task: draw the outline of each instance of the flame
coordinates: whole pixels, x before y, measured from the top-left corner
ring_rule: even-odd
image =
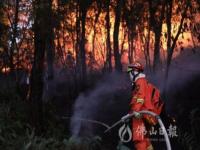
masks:
[[[6,74],[10,72],[10,68],[9,67],[5,67],[1,69],[1,72],[4,74]]]
[[[95,64],[95,67],[100,68],[105,64],[107,52],[106,45],[106,32],[107,34],[106,25],[106,21],[105,19],[106,15],[106,11],[101,11],[100,15],[96,24],[95,23],[95,19],[98,7],[95,3],[88,9],[86,20],[86,39],[85,46],[86,52],[87,64],[89,64],[89,57],[90,53],[94,54]],[[66,60],[69,51],[73,57],[76,57],[76,29],[76,10],[70,9],[66,14],[63,14],[64,18],[60,23],[60,28],[54,30],[56,35],[55,41],[55,45],[58,55],[62,55],[63,59]],[[141,21],[144,25],[143,30],[139,29],[140,25],[136,26],[136,30],[137,34],[133,41],[134,49],[134,53],[133,60],[144,59],[144,50],[146,49],[146,45],[148,34],[148,21],[146,20]],[[119,32],[119,48],[121,55],[121,61],[123,65],[129,63],[128,57],[129,43],[127,35],[127,28],[124,22],[121,21]],[[186,30],[179,36],[173,57],[177,56],[181,53],[181,49],[185,47],[190,48],[194,47],[194,42],[198,43],[194,38],[191,30]],[[171,33],[174,38],[177,33],[180,22],[181,16],[175,12],[179,4],[175,4],[173,9],[172,24],[172,28]],[[164,22],[162,26],[161,47],[160,46],[162,59],[165,59],[167,51],[167,40],[166,36],[167,30],[167,26]],[[112,64],[114,64],[113,47],[113,36],[115,17],[114,10],[110,7],[110,33],[112,52]],[[29,14],[24,13],[20,12],[19,26],[25,27],[27,22],[29,22]],[[188,27],[191,24],[199,24],[200,20],[200,15],[198,12],[194,17],[192,21],[186,18],[184,22]],[[154,48],[155,36],[151,30],[150,35],[150,46],[149,44],[150,51],[150,55],[151,61],[153,58],[153,52]],[[29,45],[34,45],[31,42],[22,44],[20,48],[24,50],[30,49],[32,56],[34,47]],[[63,11],[65,6],[59,6],[58,0],[53,0],[53,10],[56,11],[61,8]],[[33,37],[33,33],[29,30],[31,22],[30,23],[26,32],[26,37],[31,38]],[[198,8],[198,4],[194,1],[191,1],[194,10]],[[31,64],[25,57],[21,52],[20,55],[26,63]],[[1,72],[8,72],[10,68],[4,68]],[[67,3],[67,8],[70,8],[71,3]],[[31,2],[30,4],[26,3],[27,7],[31,7]],[[61,52],[58,51],[60,43],[61,48]],[[9,14],[13,14],[13,11],[9,10]],[[145,16],[148,16],[148,12],[145,12]],[[198,28],[198,33],[200,30],[200,28]],[[94,41],[94,46],[93,46],[93,39]],[[94,52],[91,50],[94,48]],[[93,38],[95,34],[95,39]]]

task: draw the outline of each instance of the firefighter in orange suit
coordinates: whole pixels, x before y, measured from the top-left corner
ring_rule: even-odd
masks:
[[[143,72],[143,66],[138,62],[135,63],[130,65],[129,64],[127,71],[129,73],[133,88],[132,95],[133,95],[132,98],[130,105],[131,105],[131,111],[151,110],[153,109],[153,107],[151,103],[146,99],[146,95],[147,96],[149,91],[148,90],[147,85],[148,83]],[[149,138],[148,137],[147,132],[144,121],[146,121],[150,123],[152,125],[156,124],[155,118],[148,116],[147,115],[142,117],[139,113],[135,115],[135,116],[132,123],[132,132],[134,145],[136,149],[137,150],[153,150],[153,148]]]

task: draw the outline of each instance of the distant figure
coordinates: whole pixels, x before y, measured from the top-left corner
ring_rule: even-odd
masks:
[[[137,111],[147,110],[152,111],[158,114],[160,114],[163,107],[163,103],[160,99],[160,93],[158,89],[147,81],[143,72],[144,70],[143,65],[138,62],[135,63],[128,66],[127,71],[129,73],[133,88],[132,97],[131,104],[130,102],[131,108],[131,112],[134,111],[139,112]],[[143,118],[139,113],[134,116],[132,123],[132,132],[134,145],[136,149],[137,150],[153,150],[153,147],[147,133],[146,124],[151,125],[149,126],[155,125],[157,124],[157,120],[153,117],[148,115],[143,115]]]
[[[66,57],[66,64],[67,70],[68,68],[71,72],[74,68],[75,66],[75,60],[71,51],[68,50]]]

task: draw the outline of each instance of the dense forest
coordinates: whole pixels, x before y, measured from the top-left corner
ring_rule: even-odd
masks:
[[[200,84],[200,0],[194,0],[0,0],[0,119],[0,149],[10,150],[14,149],[39,150],[48,149],[92,150],[127,149],[131,147],[130,143],[124,145],[120,142],[115,130],[107,135],[103,135],[104,128],[92,123],[97,120],[110,125],[128,112],[130,97],[130,84],[125,71],[128,64],[138,61],[145,65],[145,72],[149,80],[159,87],[166,105],[166,110],[178,128],[178,137],[171,140],[173,149],[192,150],[199,150],[200,134],[199,126],[200,122],[200,98],[199,94]],[[154,145],[158,149],[164,149],[164,144],[159,145],[155,141]],[[92,119],[87,122],[82,119]]]

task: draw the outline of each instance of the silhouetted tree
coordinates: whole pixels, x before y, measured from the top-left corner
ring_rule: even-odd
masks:
[[[167,38],[167,65],[165,74],[166,82],[168,77],[169,71],[169,70],[173,54],[175,46],[176,46],[176,43],[180,34],[181,34],[184,21],[187,16],[187,12],[189,5],[190,7],[190,2],[187,0],[186,0],[184,4],[185,8],[183,8],[183,12],[181,13],[181,17],[180,24],[178,28],[178,30],[174,38],[173,36],[172,38],[171,33],[171,22],[172,12],[173,4],[173,0],[169,1],[168,0],[167,11],[167,35],[168,33]]]
[[[54,38],[55,37],[54,34],[54,28],[55,24],[54,19],[55,21],[54,16],[52,8],[53,7],[52,4],[52,0],[49,0],[49,3],[47,5],[47,10],[45,11],[49,12],[46,17],[46,22],[47,26],[46,27],[47,31],[46,44],[47,62],[48,67],[47,70],[48,79],[50,80],[53,79],[54,71],[53,67],[55,51]]]
[[[150,21],[150,26],[155,34],[154,48],[154,52],[153,67],[153,71],[155,72],[157,68],[158,64],[160,64],[161,60],[160,59],[160,41],[162,29],[163,19],[164,21],[165,7],[165,1],[163,0],[155,1],[149,0],[149,5]]]
[[[86,53],[85,49],[86,33],[85,34],[86,30],[85,26],[86,24],[86,18],[88,10],[93,1],[91,0],[78,0],[77,11],[78,9],[77,16],[77,23],[76,21],[77,27],[77,43],[80,45],[76,48],[78,48],[76,52],[77,52],[77,64],[78,72],[77,72],[79,75],[79,79],[81,83],[81,85],[79,82],[79,86],[84,87],[86,83],[87,78],[86,73],[87,75],[86,66]]]
[[[120,23],[121,17],[121,13],[123,2],[123,0],[117,0],[115,10],[115,19],[114,28],[113,39],[114,49],[115,65],[115,69],[118,71],[122,71],[121,56],[119,52],[119,33]]]
[[[105,4],[106,8],[106,19],[105,17],[106,21],[106,48],[107,52],[106,59],[106,66],[110,72],[111,70],[112,72],[112,64],[111,59],[112,51],[110,39],[110,0],[106,0]]]
[[[8,39],[9,41],[8,37],[9,25],[7,17],[6,19],[5,9],[4,11],[5,5],[5,4],[2,0],[0,3],[0,52],[1,65],[0,67],[1,69],[5,67],[6,65],[7,67],[9,63],[8,58],[9,58],[8,51]]]
[[[32,126],[36,129],[36,134],[40,134],[43,132],[44,128],[44,121],[43,104],[43,100],[42,100],[44,81],[43,83],[44,72],[45,52],[46,46],[47,30],[46,25],[47,27],[46,16],[50,13],[47,11],[49,6],[51,4],[49,0],[35,0],[33,4],[34,6],[34,24],[33,28],[34,34],[34,44],[35,48],[34,53],[34,60],[31,72],[30,94],[29,101],[30,99],[31,109],[31,122]]]

